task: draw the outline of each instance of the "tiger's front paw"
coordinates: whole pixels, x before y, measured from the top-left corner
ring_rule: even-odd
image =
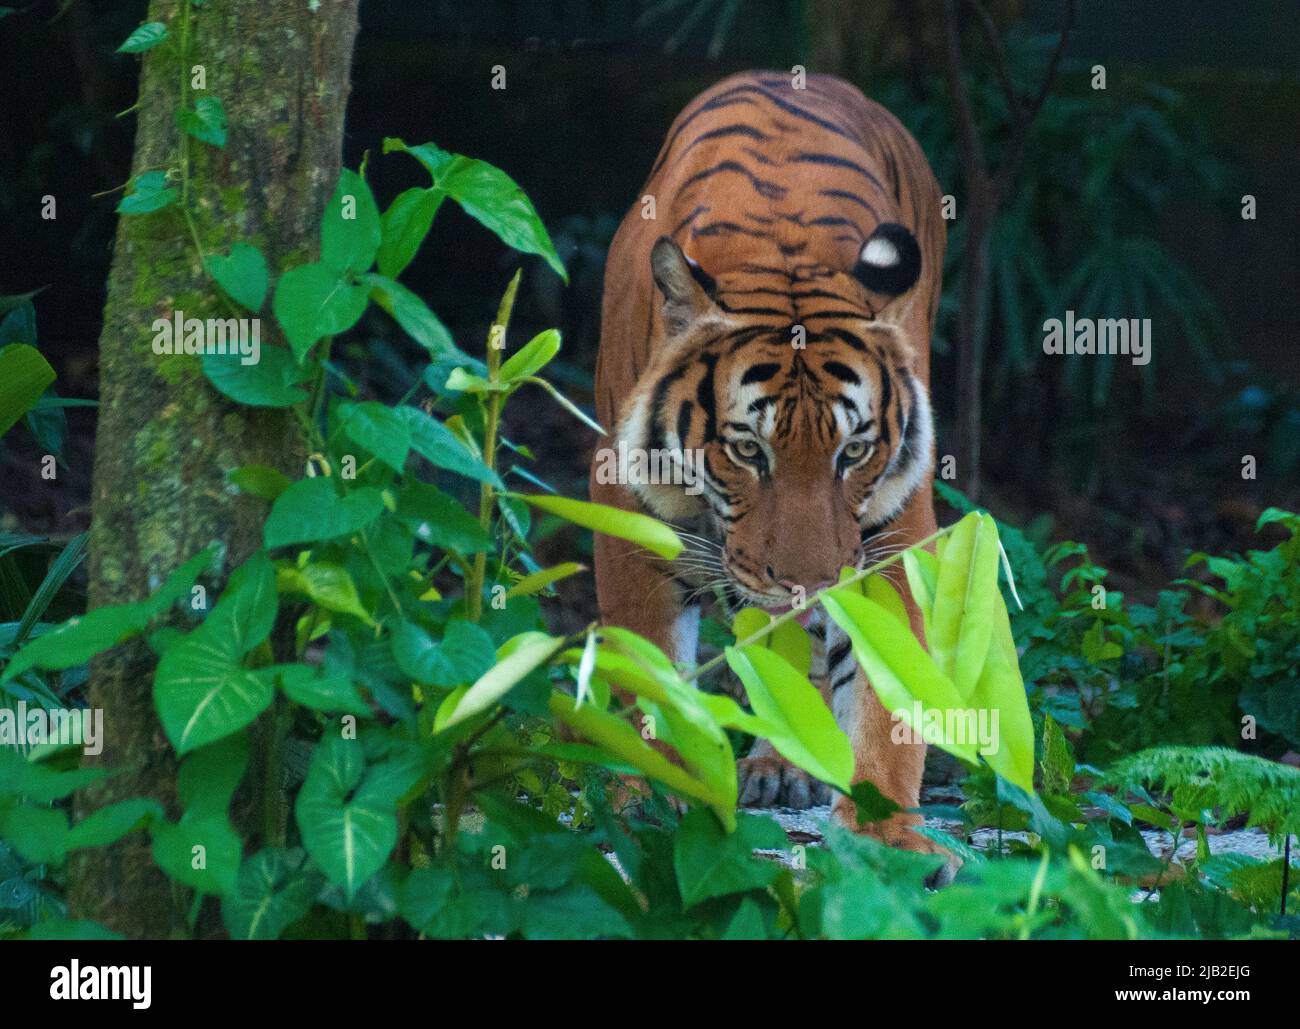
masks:
[[[777,755],[764,755],[744,758],[737,761],[737,774],[740,805],[750,807],[783,807],[802,809],[830,803],[831,788]]]

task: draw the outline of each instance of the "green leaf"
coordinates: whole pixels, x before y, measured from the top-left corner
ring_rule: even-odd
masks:
[[[791,619],[778,625],[773,631],[756,641],[756,645],[774,650],[801,675],[807,677],[811,668],[811,642],[807,634],[795,620]],[[744,608],[737,614],[732,627],[733,634],[738,642],[744,641],[767,628],[775,618],[768,612],[758,608]]]
[[[394,470],[400,474],[403,470],[407,453],[411,446],[411,435],[406,422],[395,410],[382,403],[370,401],[344,405],[340,412],[340,420],[349,438]]]
[[[273,501],[291,485],[291,480],[278,470],[262,464],[252,464],[243,466],[228,473],[227,478],[243,492],[264,500]]]
[[[301,362],[317,341],[323,337],[344,332],[357,323],[367,307],[369,289],[363,284],[353,284],[323,263],[310,263],[291,268],[282,275],[277,285],[273,302],[273,311],[285,333],[296,358]]]
[[[19,804],[8,808],[0,808],[0,838],[9,843],[15,851],[32,864],[60,865],[64,860],[69,832],[67,815],[62,809],[41,807],[25,804]]]
[[[1284,525],[1294,534],[1300,533],[1300,515],[1275,507],[1269,507],[1258,517],[1254,531],[1259,532],[1265,525],[1279,523]]]
[[[498,653],[498,663],[477,679],[455,706],[434,728],[440,732],[491,708],[528,674],[545,663],[563,644],[563,637],[553,637],[541,632],[526,632],[506,642]]]
[[[68,797],[75,791],[105,777],[108,773],[102,769],[81,768],[67,771],[59,770],[39,761],[32,761],[11,745],[0,747],[0,796],[23,797],[36,804],[48,804]]]
[[[174,202],[179,195],[176,189],[167,185],[167,175],[160,169],[139,174],[133,181],[131,192],[124,196],[115,209],[121,214],[132,215],[151,213],[165,208]]]
[[[240,940],[277,939],[291,925],[309,912],[324,880],[306,865],[306,854],[300,849],[267,848],[245,860],[239,870],[234,889],[222,899],[223,921],[231,938]]]
[[[233,573],[216,606],[203,624],[202,632],[227,638],[240,655],[245,654],[269,637],[278,611],[275,569],[264,550],[259,550]]]
[[[369,273],[362,278],[370,288],[370,296],[397,321],[401,328],[432,355],[445,354],[459,354],[449,331],[420,297],[398,282],[380,275]]]
[[[345,167],[341,173],[335,190],[322,216],[321,231],[321,263],[340,274],[365,272],[372,265],[381,241],[382,231],[379,213],[369,186],[359,174]]]
[[[117,49],[116,53],[137,53],[149,50],[167,38],[168,34],[167,26],[161,22],[147,22],[138,26]]]
[[[30,940],[102,940],[123,941],[125,937],[109,930],[98,923],[88,920],[71,920],[59,918],[50,918],[33,926],[20,938]]]
[[[341,566],[325,562],[313,562],[300,567],[282,563],[277,570],[277,585],[281,593],[296,593],[303,594],[320,607],[333,612],[353,615],[367,624],[374,625],[374,620],[361,602],[356,586],[350,573]]]
[[[924,718],[938,718],[938,725],[944,725],[946,711],[964,709],[965,705],[952,683],[940,670],[909,629],[878,603],[846,590],[836,589],[822,594],[819,600],[831,617],[849,636],[856,657],[886,711],[897,716],[919,734],[924,726],[912,725],[914,699],[922,702]],[[959,744],[946,741],[938,744],[966,761],[978,761],[971,742]]]
[[[762,910],[752,898],[745,896],[721,938],[725,940],[763,940],[767,938],[767,932],[764,922]]]
[[[6,666],[0,680],[13,678],[33,667],[60,669],[86,663],[95,655],[116,645],[145,629],[151,619],[164,612],[191,589],[198,575],[211,563],[214,549],[209,547],[172,572],[160,590],[147,600],[129,604],[95,609],[82,616],[75,617],[32,640]]]
[[[525,193],[506,173],[486,162],[444,152],[431,143],[409,148],[401,139],[385,138],[383,145],[384,154],[402,150],[414,156],[430,171],[434,186],[451,196],[470,215],[496,234],[507,245],[522,252],[541,255],[558,275],[567,283],[567,273],[543,224]]]
[[[402,672],[418,682],[442,688],[449,688],[474,681],[487,673],[495,661],[496,653],[491,637],[478,626],[460,619],[452,619],[447,622],[442,641],[436,642],[421,628],[410,622],[400,622],[392,637],[393,656]]]
[[[996,527],[991,517],[972,512],[961,520],[947,538],[940,560],[933,604],[931,628],[927,635],[929,651],[939,669],[950,678],[961,698],[969,698],[978,680],[988,651],[995,607],[1002,605],[1000,590],[997,585],[999,556]]]
[[[216,544],[212,544],[191,558],[171,573],[160,589],[145,601],[140,602],[150,617],[154,617],[168,610],[180,599],[191,593],[193,585],[200,574],[210,567],[218,549]]]
[[[559,332],[554,329],[548,329],[538,334],[502,364],[499,373],[499,380],[505,383],[511,383],[534,375],[554,358],[561,348],[561,338]]]
[[[937,582],[939,565],[937,556],[929,551],[912,548],[903,552],[903,561],[909,589],[922,614],[927,636],[931,629],[935,591]]]
[[[94,811],[71,828],[66,839],[67,850],[81,849],[105,846],[113,843],[134,831],[164,819],[163,807],[156,800],[141,797],[132,798],[111,804]]]
[[[223,395],[241,404],[259,407],[288,407],[305,399],[308,394],[298,385],[310,374],[297,364],[288,350],[277,346],[268,346],[261,349],[260,358],[256,363],[246,364],[240,354],[204,354],[201,359],[203,371],[210,383]]]
[[[207,256],[204,263],[205,268],[229,296],[244,307],[254,312],[260,311],[265,299],[269,282],[267,262],[258,247],[242,242],[236,242],[231,246],[229,255],[212,254]]]
[[[855,806],[858,825],[885,820],[902,809],[898,804],[882,794],[878,788],[869,780],[864,780],[854,785],[849,795]]]
[[[360,742],[328,734],[317,745],[294,808],[305,848],[330,881],[343,888],[349,901],[366,881],[382,867],[397,841],[398,826],[395,808],[396,797],[379,781],[368,781],[365,756]]]
[[[299,543],[317,542],[353,533],[371,523],[384,508],[381,492],[371,487],[362,487],[339,497],[332,477],[321,476],[303,479],[294,483],[277,498],[263,529],[265,543],[268,549]]]
[[[549,568],[543,569],[525,576],[515,583],[506,593],[506,598],[531,595],[541,591],[558,581],[586,570],[584,565],[574,562],[565,562]]]
[[[408,146],[400,138],[386,137],[383,141],[382,147],[383,153],[404,152],[418,160],[426,169],[435,181],[448,165],[454,160],[455,156],[430,143]]]
[[[23,643],[73,573],[85,558],[88,533],[81,533],[70,540],[49,567],[40,585],[23,611],[23,615],[12,638],[11,645],[18,646]]]
[[[789,846],[786,834],[777,823],[768,817],[750,814],[739,814],[735,832],[728,834],[709,812],[695,807],[684,815],[678,828],[674,842],[673,863],[684,908],[690,908],[708,898],[766,888],[775,880],[782,868],[778,862],[754,857],[754,849],[786,851]]]
[[[274,694],[273,686],[267,678],[240,666],[243,653],[232,637],[205,631],[201,628],[173,644],[162,655],[154,680],[155,705],[166,734],[179,753],[183,754],[234,733],[248,725],[269,706]]]
[[[845,792],[849,792],[853,771],[852,746],[814,685],[776,652],[760,646],[728,647],[725,652],[727,662],[744,684],[750,704],[757,716],[777,729],[768,740],[784,757],[811,774]]]
[[[56,377],[53,369],[35,347],[20,343],[13,343],[0,350],[0,437],[32,408]]]
[[[575,500],[565,497],[534,494],[525,494],[518,497],[534,506],[571,522],[611,536],[632,541],[669,560],[676,558],[685,546],[675,532],[663,522],[646,515],[600,504]]]
[[[373,713],[370,707],[361,696],[354,683],[345,674],[322,672],[308,665],[296,664],[274,666],[281,687],[289,698],[294,702],[318,711],[344,713],[369,718]]]
[[[202,893],[223,896],[229,893],[234,887],[242,855],[241,840],[224,814],[191,817],[187,814],[177,823],[164,823],[153,827],[153,857],[158,866],[171,878]]]
[[[479,522],[456,500],[431,485],[411,480],[405,483],[398,497],[397,515],[401,520],[414,527],[420,539],[432,546],[467,554],[489,551],[493,548],[492,539],[483,530]]]
[[[227,120],[223,105],[218,97],[206,94],[197,100],[193,108],[181,108],[176,113],[177,124],[185,132],[194,138],[220,148],[225,146],[227,139]]]
[[[493,384],[484,376],[470,372],[463,368],[453,368],[446,378],[445,388],[450,391],[476,393],[507,392],[507,387],[501,383]]]
[[[184,812],[193,818],[219,816],[223,817],[227,814],[233,797],[248,767],[250,756],[249,740],[245,734],[236,734],[204,747],[189,755],[181,765],[177,778],[177,794]]]
[[[719,793],[650,746],[626,720],[590,705],[577,706],[573,698],[557,692],[550,695],[549,708],[554,717],[583,737],[595,743],[609,755],[607,762],[611,765],[628,765],[669,787],[681,796],[693,798],[710,805],[716,815],[729,830],[735,826],[735,797],[721,798]]]
[[[1000,597],[993,610],[994,623],[987,656],[980,677],[969,700],[969,705],[979,711],[997,712],[997,739],[993,751],[982,754],[990,766],[1005,779],[1033,795],[1034,741],[1033,726],[1008,614]]]
[[[490,483],[500,489],[503,485],[499,477],[450,430],[441,422],[417,408],[410,406],[402,406],[393,410],[404,422],[410,434],[411,446],[415,451],[435,466],[478,481]]]
[[[396,278],[412,260],[426,236],[446,194],[436,189],[415,187],[404,191],[396,197],[382,218],[382,240],[378,254],[378,266],[384,276]]]

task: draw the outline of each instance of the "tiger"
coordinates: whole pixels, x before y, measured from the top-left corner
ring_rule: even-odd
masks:
[[[678,528],[687,548],[673,563],[599,533],[593,545],[597,598],[602,622],[635,630],[687,666],[696,663],[702,596],[719,587],[732,604],[781,612],[797,604],[813,646],[813,680],[853,746],[855,783],[868,779],[902,810],[886,820],[860,824],[853,801],[793,766],[761,739],[737,766],[741,805],[803,807],[831,804],[834,821],[893,845],[929,853],[943,852],[914,830],[925,752],[923,742],[893,743],[890,718],[853,658],[849,638],[806,597],[837,581],[838,573],[922,540],[936,530],[931,487],[935,435],[929,399],[929,346],[938,308],[946,236],[939,186],[918,143],[892,114],[837,77],[750,71],[727,77],[689,102],[671,126],[639,198],[621,222],[608,252],[595,380],[595,412],[619,448],[699,457],[691,490],[682,475],[632,482],[610,481],[593,458],[590,492],[594,501],[659,517]],[[902,588],[913,632],[924,638],[919,609]]]

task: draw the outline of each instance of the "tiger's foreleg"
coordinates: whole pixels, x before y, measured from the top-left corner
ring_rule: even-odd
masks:
[[[950,880],[961,863],[937,844],[913,830],[924,824],[921,815],[910,812],[919,807],[921,783],[925,765],[926,745],[903,723],[885,708],[862,670],[858,669],[853,685],[839,691],[832,706],[838,723],[850,739],[854,754],[853,784],[869,780],[886,797],[903,809],[886,819],[872,822],[859,822],[854,802],[847,795],[837,795],[831,812],[839,824],[875,838],[888,845],[919,852],[944,855],[949,861],[930,878],[930,885],[942,885]],[[921,613],[905,588],[903,594],[912,630],[920,639],[924,639]]]

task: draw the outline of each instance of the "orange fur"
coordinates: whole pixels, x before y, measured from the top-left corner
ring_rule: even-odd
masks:
[[[646,219],[642,202],[633,205],[614,238],[607,264],[596,390],[597,416],[630,445],[658,442],[703,454],[712,485],[703,497],[661,486],[636,489],[600,479],[596,457],[590,486],[594,501],[658,515],[717,539],[719,568],[742,601],[771,607],[834,578],[840,567],[865,561],[875,541],[907,545],[935,530],[929,481],[934,458],[928,401],[929,343],[938,302],[945,234],[938,187],[918,145],[892,115],[839,79],[811,75],[801,91],[777,73],[743,73],[722,81],[692,101],[675,121],[641,196],[653,197],[655,218]],[[620,540],[596,536],[595,569],[602,618],[637,631],[685,662],[674,633],[692,577]],[[859,673],[841,713],[855,751],[855,781],[867,778],[905,808],[917,804],[925,746],[891,744],[889,717]],[[920,269],[914,285],[895,295],[867,288],[881,280],[860,274],[865,244],[884,222],[903,226],[919,246]],[[907,829],[916,819],[902,816],[871,830],[893,844],[935,849]],[[857,827],[845,798],[838,799],[835,817]],[[759,748],[749,762],[777,761],[770,749]],[[805,347],[791,346],[797,327],[807,335]],[[913,624],[919,632],[919,614],[907,596]],[[691,274],[682,252],[704,273]]]

